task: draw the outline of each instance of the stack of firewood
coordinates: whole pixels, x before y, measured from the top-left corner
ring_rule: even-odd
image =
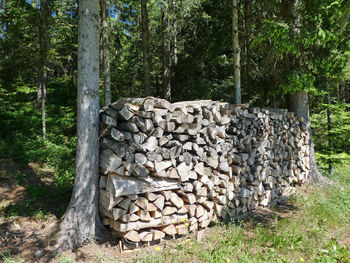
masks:
[[[156,241],[166,237],[172,237],[207,227],[212,222],[217,222],[220,218],[238,215],[261,206],[266,206],[274,202],[287,191],[293,183],[302,183],[309,170],[309,136],[302,119],[297,119],[292,113],[282,110],[251,108],[244,104],[240,105],[210,101],[198,101],[171,103],[165,100],[150,97],[121,99],[101,110],[100,197],[100,210],[104,223],[109,226],[124,240],[135,243]]]

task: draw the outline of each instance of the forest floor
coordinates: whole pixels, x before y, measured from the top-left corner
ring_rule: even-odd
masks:
[[[130,251],[120,252],[117,241],[112,240],[101,244],[93,243],[80,248],[75,251],[54,255],[53,251],[59,219],[62,215],[67,201],[66,197],[62,198],[52,182],[53,171],[35,163],[30,163],[25,166],[17,164],[7,159],[0,159],[0,261],[9,263],[22,262],[55,262],[59,263],[76,262],[216,262],[350,262],[350,165],[339,169],[334,179],[338,185],[324,189],[319,189],[307,186],[297,187],[296,192],[290,199],[272,208],[259,209],[249,216],[239,221],[216,225],[207,229],[201,241],[194,235],[174,240],[169,240],[155,246],[145,247]]]

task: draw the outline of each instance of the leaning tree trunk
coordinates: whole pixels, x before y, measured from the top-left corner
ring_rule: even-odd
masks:
[[[151,95],[151,89],[150,72],[149,51],[149,45],[148,24],[148,19],[147,4],[147,0],[141,0],[141,15],[142,23],[141,21],[142,27],[142,32],[143,52],[144,72],[145,92],[146,97]]]
[[[171,82],[170,75],[171,77],[170,70],[170,52],[169,25],[169,0],[164,0],[163,2],[162,25],[162,46],[163,64],[162,62],[163,70],[163,90],[164,98],[170,101],[171,99]]]
[[[237,0],[232,0],[232,37],[233,43],[232,41],[233,49],[233,60],[234,72],[235,94],[235,103],[240,105],[241,101],[241,85],[240,58],[240,49],[239,45],[238,24],[238,7]]]
[[[293,94],[289,94],[287,98],[288,106],[288,110],[295,113],[297,117],[302,117],[307,129],[309,133],[309,139],[310,161],[309,159],[310,165],[310,172],[306,181],[310,184],[314,184],[324,186],[329,184],[332,182],[328,178],[324,177],[319,171],[317,167],[314,148],[312,137],[311,122],[309,113],[308,96],[307,92],[298,91]]]
[[[107,105],[111,104],[111,84],[110,63],[109,40],[109,30],[108,15],[108,11],[107,0],[100,0],[101,6],[101,21],[102,25],[101,32],[102,60],[102,73],[103,77],[104,95],[104,104]]]
[[[76,164],[76,171],[73,191],[71,199],[60,226],[57,244],[58,250],[69,249],[73,249],[80,245],[87,243],[94,239],[101,237],[103,227],[98,212],[98,179],[99,145],[98,137],[99,129],[99,26],[99,0],[81,0],[79,4],[78,45],[78,113]]]

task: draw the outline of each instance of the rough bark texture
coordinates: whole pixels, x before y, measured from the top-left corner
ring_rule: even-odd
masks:
[[[244,31],[245,29],[244,37],[245,57],[246,62],[245,69],[245,83],[244,88],[245,90],[249,90],[249,75],[250,69],[249,65],[250,57],[250,52],[249,33],[249,2],[250,1],[246,0],[244,2]]]
[[[308,94],[302,91],[298,91],[288,96],[288,110],[296,113],[296,117],[302,117],[306,126],[307,130],[308,130],[310,135],[309,139],[310,151],[310,172],[308,178],[305,180],[310,184],[314,184],[322,186],[328,185],[332,182],[328,178],[324,177],[319,171],[316,163],[314,147],[312,139],[311,121],[310,120],[308,101]]]
[[[233,56],[234,72],[235,94],[235,103],[240,105],[241,101],[241,85],[240,58],[240,49],[239,45],[238,24],[238,9],[237,0],[232,0],[232,27],[233,49]]]
[[[141,0],[141,4],[142,30],[143,53],[144,71],[145,92],[146,97],[151,95],[151,89],[150,72],[149,51],[149,45],[148,24],[148,19],[147,4],[147,0]]]
[[[110,61],[109,40],[109,32],[108,13],[107,2],[106,0],[102,0],[100,1],[101,7],[101,20],[102,26],[101,30],[102,58],[102,72],[103,76],[104,96],[104,104],[107,105],[111,104],[111,86],[110,65]]]
[[[59,234],[57,245],[57,250],[69,249],[73,249],[96,238],[99,238],[103,227],[100,220],[98,212],[98,182],[99,144],[98,140],[99,126],[99,60],[98,56],[99,52],[99,0],[87,0],[79,2],[78,48],[78,114],[76,166],[76,172],[72,197],[62,221],[60,225]]]
[[[41,108],[42,118],[41,116],[42,124],[42,137],[45,142],[46,136],[46,111],[47,89],[47,81],[48,77],[47,70],[48,63],[47,62],[47,55],[49,48],[49,35],[48,28],[49,6],[49,0],[40,0],[40,22],[41,20],[40,29],[40,61],[39,80],[39,84],[37,96],[37,101],[38,105],[41,104]]]
[[[170,52],[169,31],[169,2],[168,0],[164,0],[163,3],[162,25],[163,33],[163,39],[162,37],[163,45],[163,88],[164,98],[168,100],[171,100],[171,95],[170,66]]]

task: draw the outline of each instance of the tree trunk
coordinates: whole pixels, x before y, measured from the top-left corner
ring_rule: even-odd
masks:
[[[319,171],[317,167],[314,148],[312,137],[311,123],[309,113],[308,98],[308,94],[302,91],[298,91],[293,94],[289,94],[287,98],[288,110],[295,113],[297,117],[302,117],[305,123],[307,129],[309,133],[310,159],[310,172],[308,178],[305,180],[310,184],[315,184],[323,186],[329,185],[332,182],[328,178],[324,177]]]
[[[79,2],[78,46],[78,115],[77,134],[76,171],[73,191],[71,199],[59,228],[59,237],[57,243],[57,250],[69,249],[73,249],[94,239],[102,237],[101,233],[103,228],[99,215],[98,208],[98,185],[99,143],[98,139],[99,131],[99,31],[99,0],[84,0]]]
[[[171,78],[170,69],[170,52],[169,31],[169,0],[164,0],[163,3],[162,25],[162,30],[163,34],[162,38],[163,58],[163,93],[164,98],[170,101],[171,99],[171,81],[170,76]]]
[[[331,158],[332,158],[331,156],[334,150],[334,147],[332,138],[331,134],[332,124],[332,117],[330,108],[331,102],[329,85],[327,82],[327,106],[328,104],[327,111],[327,127],[328,133],[329,159],[329,168],[328,170],[330,175],[333,175],[334,173],[334,168],[333,163]]]
[[[246,0],[244,2],[244,31],[245,29],[244,38],[245,58],[246,62],[245,67],[245,86],[244,88],[247,92],[249,89],[249,63],[250,59],[249,38],[249,6],[248,8],[249,2],[250,1]]]
[[[108,9],[107,0],[100,0],[101,8],[101,20],[102,26],[101,31],[101,35],[102,62],[102,72],[103,76],[104,98],[104,104],[107,105],[111,104],[111,85],[110,66],[110,62],[109,39],[109,32],[108,13]]]
[[[46,139],[46,111],[47,89],[47,78],[48,80],[47,68],[48,64],[47,61],[49,46],[48,17],[49,19],[49,0],[40,0],[40,31],[39,29],[40,37],[40,61],[39,80],[39,84],[37,96],[37,101],[38,105],[41,104],[41,109],[42,117],[41,115],[42,125],[42,138],[44,142]]]
[[[142,33],[143,51],[144,73],[145,91],[145,95],[150,97],[151,93],[151,89],[150,72],[149,51],[149,45],[148,24],[148,19],[147,4],[147,0],[141,0],[141,5]]]
[[[178,62],[178,51],[177,34],[177,18],[176,16],[177,12],[177,8],[176,1],[174,1],[172,2],[173,16],[173,21],[174,39],[174,44],[173,51],[174,61],[173,59],[174,66],[176,66]]]
[[[238,9],[237,0],[232,0],[232,28],[233,50],[233,58],[234,72],[235,94],[235,103],[240,105],[241,101],[241,78],[240,73],[241,75],[240,68],[240,49],[239,45],[238,24]]]

